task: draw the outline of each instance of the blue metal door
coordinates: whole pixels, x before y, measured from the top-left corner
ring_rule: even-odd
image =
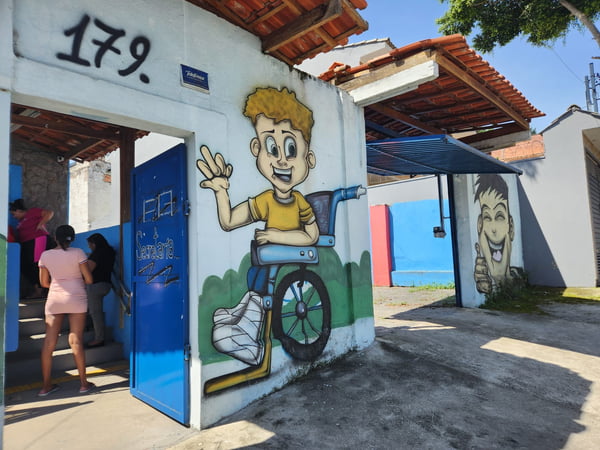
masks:
[[[183,424],[189,424],[189,400],[188,279],[187,246],[186,149],[183,143],[132,170],[132,196],[133,272],[131,380],[131,391],[133,395]]]

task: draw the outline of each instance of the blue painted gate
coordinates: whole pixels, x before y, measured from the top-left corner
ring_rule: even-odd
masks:
[[[188,273],[186,167],[186,147],[181,144],[134,169],[132,173],[132,227],[134,247],[133,262],[132,341],[131,364],[131,392],[136,397],[185,425],[189,423],[189,372]]]

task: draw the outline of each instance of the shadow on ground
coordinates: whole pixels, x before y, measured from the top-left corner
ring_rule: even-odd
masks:
[[[374,294],[376,341],[370,348],[349,355],[256,402],[217,425],[174,447],[178,449],[208,448],[387,448],[471,448],[478,449],[501,448],[579,449],[594,448],[600,440],[599,399],[600,366],[597,344],[600,340],[600,305],[591,310],[569,304],[569,309],[557,308],[549,315],[518,315],[449,306],[453,293],[443,292],[430,296],[429,303],[422,299],[405,301],[405,291]]]

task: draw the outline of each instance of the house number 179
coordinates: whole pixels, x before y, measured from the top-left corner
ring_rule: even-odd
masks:
[[[68,61],[75,64],[85,66],[91,66],[90,61],[81,57],[81,48],[84,41],[84,34],[91,20],[90,16],[85,14],[78,24],[68,29],[64,30],[64,34],[68,37],[72,36],[72,44],[70,53],[57,52],[56,57],[61,60]],[[122,51],[115,45],[118,40],[126,35],[125,30],[113,28],[98,19],[94,19],[93,24],[108,35],[105,40],[92,39],[91,44],[98,46],[95,54],[94,61],[95,67],[100,68],[104,56],[110,51],[120,55]],[[145,61],[150,51],[151,46],[150,41],[146,36],[137,36],[131,40],[129,47],[129,52],[133,59],[130,65],[117,71],[120,76],[128,76],[137,70]],[[149,83],[151,79],[145,74],[140,72],[139,79],[144,83]]]

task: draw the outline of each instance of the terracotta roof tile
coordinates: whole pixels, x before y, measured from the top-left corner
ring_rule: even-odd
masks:
[[[466,40],[462,35],[451,35],[417,42],[393,50],[358,66],[352,67],[339,63],[332,65],[329,70],[320,75],[321,79],[334,83],[343,88],[346,82],[360,82],[360,77],[418,54],[426,55],[439,64],[439,78],[422,84],[412,91],[379,102],[379,111],[375,111],[372,105],[365,107],[365,118],[369,122],[389,127],[390,134],[386,136],[384,131],[367,128],[368,141],[401,135],[420,135],[426,133],[423,129],[394,121],[389,114],[381,114],[382,107],[389,107],[388,113],[405,115],[417,122],[448,134],[467,131],[473,132],[503,128],[507,133],[527,129],[532,118],[543,116],[542,112],[537,109],[499,72],[467,45]]]
[[[291,65],[299,64],[304,60],[331,49],[337,46],[346,44],[349,36],[365,31],[369,27],[357,11],[367,7],[367,2],[363,0],[275,0],[268,1],[249,0],[186,0],[213,13],[261,38],[263,51]]]

